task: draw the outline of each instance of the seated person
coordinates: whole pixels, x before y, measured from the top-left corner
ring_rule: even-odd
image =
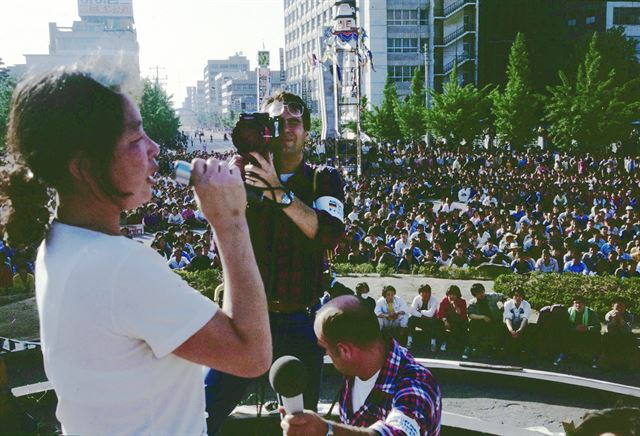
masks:
[[[594,310],[586,306],[586,301],[584,297],[577,295],[573,299],[573,305],[567,309],[569,317],[568,331],[566,333],[564,349],[553,364],[557,366],[563,363],[566,359],[568,355],[578,356],[591,355],[591,364],[594,369],[598,367],[598,355],[600,351],[601,327],[598,315]]]
[[[418,295],[414,298],[410,308],[409,333],[407,347],[411,348],[416,327],[420,327],[430,344],[431,352],[435,352],[438,338],[440,338],[443,327],[442,321],[437,318],[436,314],[438,303],[436,299],[432,294],[431,287],[427,284],[423,284],[418,289]]]
[[[537,260],[536,265],[536,271],[544,273],[558,273],[559,271],[558,262],[552,257],[547,249],[543,249],[542,252],[542,256]]]
[[[182,248],[177,245],[173,252],[173,256],[169,260],[167,263],[169,267],[173,270],[183,270],[187,268],[190,263],[188,259],[184,254]]]
[[[207,270],[212,268],[212,261],[206,253],[203,245],[196,245],[195,250],[195,255],[192,259],[187,269],[190,271],[200,271]]]
[[[605,321],[607,330],[602,339],[602,350],[601,365],[607,367],[614,366],[633,367],[638,365],[638,351],[634,334],[632,332],[634,321],[634,315],[626,309],[626,301],[621,297],[616,297],[613,301],[611,310],[605,316]]]
[[[409,317],[409,309],[405,301],[396,295],[396,290],[392,285],[388,285],[383,288],[381,297],[376,304],[375,313],[378,319],[381,329],[388,332],[391,336],[397,337],[401,344],[406,344],[406,340]]]
[[[375,312],[376,302],[373,298],[369,296],[370,288],[366,282],[361,282],[356,285],[356,296],[360,299],[364,306],[368,308],[373,312]]]
[[[498,303],[503,302],[505,298],[503,294],[491,292],[486,294],[484,286],[480,283],[476,283],[471,286],[471,293],[474,297],[470,302],[467,313],[469,318],[469,346],[463,351],[462,359],[468,359],[471,352],[479,351],[481,353],[485,353],[502,345],[502,326],[503,312]]]
[[[504,303],[503,316],[507,331],[506,347],[508,356],[513,352],[524,352],[528,351],[529,347],[531,328],[528,323],[531,313],[531,306],[525,299],[525,295],[523,290],[519,288],[515,288],[513,292],[513,298]]]
[[[468,323],[467,314],[467,306],[466,301],[462,298],[460,288],[455,285],[451,285],[446,292],[445,297],[438,303],[437,316],[443,323],[444,330],[442,340],[440,346],[440,351],[445,352],[449,343],[460,348],[466,345],[467,341],[467,327]]]

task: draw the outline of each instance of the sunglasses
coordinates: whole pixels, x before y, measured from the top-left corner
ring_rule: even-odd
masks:
[[[283,114],[286,108],[290,115],[294,117],[298,117],[302,116],[304,112],[304,108],[301,104],[294,102],[290,102],[286,103],[279,101],[275,101],[267,107],[267,111],[270,117],[275,117],[279,116]]]

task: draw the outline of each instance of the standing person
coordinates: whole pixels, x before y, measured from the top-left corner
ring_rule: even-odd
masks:
[[[304,160],[303,150],[311,125],[309,109],[301,98],[288,92],[280,91],[265,100],[263,110],[273,117],[280,117],[283,128],[281,137],[269,149],[274,153],[265,157],[256,152],[251,153],[256,163],[244,166],[247,185],[258,188],[274,188],[265,190],[265,200],[259,204],[252,204],[247,210],[251,239],[267,295],[269,314],[274,350],[273,356],[292,355],[300,359],[308,369],[309,379],[304,394],[304,407],[316,411],[319,394],[323,352],[318,346],[313,323],[322,292],[322,275],[326,267],[326,251],[334,248],[344,232],[344,201],[343,182],[338,171],[331,167],[311,165]],[[212,370],[207,376],[207,409],[211,418],[209,429],[214,435],[240,400],[251,380],[231,376]],[[238,164],[244,163],[242,159],[236,158]]]
[[[41,242],[36,261],[36,292],[44,367],[58,397],[57,415],[64,434],[202,434],[205,430],[202,364],[242,376],[255,376],[266,370],[272,358],[264,292],[250,242],[247,223],[244,217],[245,193],[239,172],[224,161],[195,159],[192,164],[192,179],[198,201],[211,223],[222,258],[227,299],[223,308],[202,296],[168,268],[164,259],[151,249],[120,235],[119,213],[140,206],[151,198],[159,148],[144,132],[139,111],[132,99],[83,73],[58,71],[22,81],[14,93],[8,126],[9,164],[3,169],[0,184],[4,205],[11,205],[1,219],[13,244]],[[60,201],[53,221],[50,225],[49,190],[54,188]]]
[[[340,399],[340,424],[331,422],[308,410],[296,415],[286,415],[281,423],[285,435],[295,436],[356,435],[440,435],[442,407],[440,387],[429,370],[421,365],[402,347],[394,340],[385,340],[381,334],[374,315],[355,297],[344,296],[332,300],[318,312],[314,327],[319,343],[331,358],[336,369],[345,376]]]

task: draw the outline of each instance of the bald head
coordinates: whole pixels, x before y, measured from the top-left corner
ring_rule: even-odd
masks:
[[[321,334],[326,342],[334,347],[338,342],[355,344],[357,346],[362,346],[370,344],[381,338],[379,324],[373,311],[365,306],[356,296],[341,296],[331,300],[318,311],[314,325],[316,334]]]

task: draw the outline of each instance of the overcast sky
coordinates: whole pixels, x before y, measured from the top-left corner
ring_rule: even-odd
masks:
[[[173,97],[174,107],[180,107],[184,98],[186,86],[195,86],[196,80],[202,80],[204,67],[207,59],[225,59],[239,51],[249,58],[252,68],[256,67],[257,51],[265,48],[271,51],[271,69],[279,69],[278,48],[284,47],[283,10],[283,0],[133,0],[134,16],[140,48],[140,69],[143,76],[156,76],[155,67],[160,66],[159,75],[166,78],[166,89]],[[48,22],[55,22],[60,26],[71,26],[73,21],[79,21],[77,0],[0,0],[0,56],[7,65],[26,63],[23,54],[47,54],[49,41]]]

